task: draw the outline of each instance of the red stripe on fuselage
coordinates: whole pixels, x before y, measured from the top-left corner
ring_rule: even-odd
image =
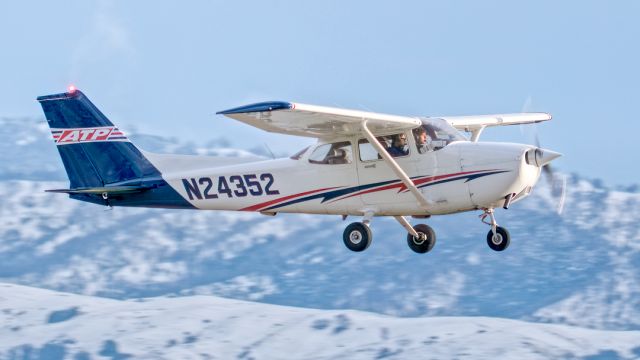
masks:
[[[430,176],[425,178],[413,180],[415,186],[421,185],[425,183],[452,177],[477,173],[489,171],[494,171],[492,170],[480,170],[478,171],[474,171],[462,172],[451,174],[442,175],[434,176]],[[401,187],[398,191],[398,193],[408,191],[406,185],[402,182]]]
[[[324,188],[305,192],[291,195],[276,199],[266,202],[240,209],[240,211],[257,211],[260,209],[268,207],[275,204],[289,200],[296,197],[308,195],[328,190],[335,189],[339,187],[332,187],[328,188]]]
[[[291,199],[325,191],[340,188],[338,187],[333,187],[329,188],[324,188],[291,195],[240,209],[240,211],[258,211],[261,209],[269,207],[278,203],[284,202]],[[397,188],[399,188],[398,193],[408,190],[404,183],[400,182],[399,183],[389,184],[376,188],[368,189],[361,191],[339,198],[327,202],[327,204],[337,201],[342,200],[356,196],[361,195]],[[478,173],[492,171],[494,170],[479,170],[477,171],[470,171],[434,176],[419,177],[412,180],[416,186],[431,182],[453,177]]]
[[[409,191],[404,183],[400,182],[394,184],[386,185],[382,187],[369,189],[351,194],[347,196],[333,200],[329,203],[349,198],[360,195],[397,188],[399,188],[398,193]],[[461,172],[457,173],[435,176],[429,176],[427,177],[414,179],[412,180],[416,186],[424,184],[428,182],[439,180],[447,178],[476,173],[487,171],[493,171],[491,170],[482,170],[478,171]]]

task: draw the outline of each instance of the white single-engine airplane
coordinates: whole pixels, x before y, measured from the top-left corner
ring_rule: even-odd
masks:
[[[426,253],[433,248],[436,238],[433,229],[425,224],[411,225],[405,216],[420,218],[482,209],[482,221],[491,226],[486,241],[491,249],[502,252],[509,245],[510,237],[506,229],[497,225],[493,210],[501,206],[505,208],[529,195],[543,167],[561,154],[530,145],[509,143],[477,142],[485,127],[535,123],[552,119],[547,113],[528,113],[450,117],[409,117],[286,102],[263,102],[222,111],[218,113],[270,132],[317,138],[317,143],[288,158],[247,162],[241,158],[155,154],[140,150],[92,104],[81,91],[71,87],[68,92],[38,97],[70,181],[70,188],[47,191],[69,194],[71,198],[108,206],[124,206],[249,211],[270,215],[278,213],[299,213],[362,216],[362,222],[352,222],[343,233],[344,244],[352,251],[364,251],[372,242],[370,223],[374,216],[393,216],[408,232],[407,241],[410,248],[417,253]],[[469,141],[458,130],[471,132]]]

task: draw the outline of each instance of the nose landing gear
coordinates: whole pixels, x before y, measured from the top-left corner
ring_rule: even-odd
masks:
[[[487,233],[487,243],[490,248],[495,251],[503,251],[509,246],[510,242],[510,235],[508,231],[504,228],[497,225],[495,218],[493,209],[484,209],[484,213],[480,216],[482,222],[486,224],[491,226],[491,230]],[[490,217],[490,222],[488,222],[484,219],[488,216]]]

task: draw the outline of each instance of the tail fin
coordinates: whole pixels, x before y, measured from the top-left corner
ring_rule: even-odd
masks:
[[[135,179],[139,179],[151,177],[160,177],[160,173],[142,154],[117,127],[113,125],[81,91],[73,89],[66,93],[43,96],[37,98],[42,107],[70,181],[70,188],[93,188]]]

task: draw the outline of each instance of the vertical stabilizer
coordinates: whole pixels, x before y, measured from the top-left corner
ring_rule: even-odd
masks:
[[[158,171],[127,138],[122,132],[101,113],[81,91],[75,90],[66,93],[37,97],[44,112],[70,181],[70,188],[95,187],[135,179],[152,176],[161,176]]]

